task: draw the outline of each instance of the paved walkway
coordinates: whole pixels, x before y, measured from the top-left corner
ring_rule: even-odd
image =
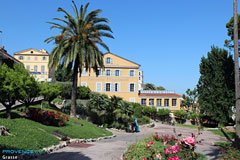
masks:
[[[66,160],[64,159],[73,160],[119,160],[122,154],[130,144],[135,143],[136,141],[148,136],[157,132],[160,134],[166,133],[173,134],[174,127],[178,135],[180,132],[184,136],[191,136],[191,133],[197,134],[197,129],[193,129],[173,126],[165,125],[157,123],[154,128],[146,128],[148,127],[140,128],[142,132],[136,133],[129,133],[119,132],[113,131],[113,133],[117,135],[117,137],[96,142],[87,143],[86,145],[71,145],[67,147],[61,149],[50,154],[39,157],[38,160]],[[202,131],[202,134],[196,139],[199,140],[204,139],[201,144],[197,144],[197,148],[196,151],[205,155],[210,159],[217,159],[217,154],[218,156],[219,151],[218,147],[212,145],[215,142],[222,141],[226,141],[226,139],[222,137],[215,135],[208,131]]]

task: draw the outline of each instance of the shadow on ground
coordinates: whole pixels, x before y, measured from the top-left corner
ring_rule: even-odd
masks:
[[[220,148],[213,148],[210,150],[201,150],[204,152],[202,153],[206,152],[204,155],[208,157],[208,159],[213,160],[218,159],[220,152]]]
[[[57,152],[53,153],[41,156],[36,159],[38,160],[91,160],[90,158],[78,152]]]

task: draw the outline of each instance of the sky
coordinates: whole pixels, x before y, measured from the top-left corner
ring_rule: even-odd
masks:
[[[88,11],[99,9],[104,10],[98,17],[107,17],[110,21],[109,26],[112,28],[115,39],[104,39],[105,43],[109,46],[111,52],[141,65],[140,69],[144,74],[144,83],[152,83],[158,86],[162,86],[169,90],[173,90],[182,95],[188,88],[193,89],[197,84],[200,76],[199,69],[199,65],[202,57],[207,55],[213,45],[224,48],[224,40],[228,38],[227,33],[226,24],[233,15],[233,0],[147,0],[74,0],[78,6],[91,2]],[[62,18],[64,14],[56,11],[60,7],[74,14],[71,5],[71,0],[0,0],[0,29],[3,33],[0,33],[0,46],[4,46],[8,53],[12,55],[16,52],[31,48],[40,49],[44,48],[50,53],[55,44],[51,44],[43,43],[45,39],[60,32],[59,30],[50,30],[50,26],[47,22],[52,22],[54,18]],[[101,50],[105,53],[107,51]]]

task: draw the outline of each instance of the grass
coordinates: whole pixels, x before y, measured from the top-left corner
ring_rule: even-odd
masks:
[[[0,136],[0,148],[9,149],[32,149],[37,150],[53,145],[58,144],[59,140],[53,135],[53,131],[59,131],[65,134],[71,138],[76,138],[83,139],[94,138],[112,135],[112,133],[97,127],[97,126],[84,120],[70,118],[69,115],[64,114],[69,117],[69,122],[66,122],[66,126],[61,127],[47,126],[37,122],[24,118],[19,114],[22,112],[13,109],[12,114],[12,119],[9,120],[4,118],[6,113],[0,113],[0,126],[3,125],[10,129],[10,133],[14,135],[10,136]],[[34,105],[36,106],[31,106],[31,108],[39,108],[41,105]],[[43,110],[48,110],[50,111],[55,109],[47,108],[43,108]],[[83,124],[83,126],[77,125],[79,124]]]
[[[175,126],[182,127],[190,128],[194,129],[198,129],[199,126],[188,124],[182,124],[176,123]],[[199,127],[202,129],[204,127]]]
[[[240,150],[234,147],[232,143],[228,142],[216,142],[215,145],[220,147],[221,148],[219,160],[234,159],[232,160],[237,159],[235,160],[239,159],[240,155]]]
[[[210,131],[214,134],[218,135],[222,137],[226,137],[232,139],[235,137],[235,133],[233,132],[225,131],[221,129],[216,130],[208,129],[208,131]]]

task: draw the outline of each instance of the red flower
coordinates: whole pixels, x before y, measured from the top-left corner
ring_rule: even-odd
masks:
[[[149,141],[148,144],[154,144],[154,142],[153,141]]]
[[[143,160],[147,160],[144,156]]]
[[[63,124],[65,123],[60,123],[61,126],[65,125]]]
[[[58,114],[62,114],[58,111],[57,112]]]

